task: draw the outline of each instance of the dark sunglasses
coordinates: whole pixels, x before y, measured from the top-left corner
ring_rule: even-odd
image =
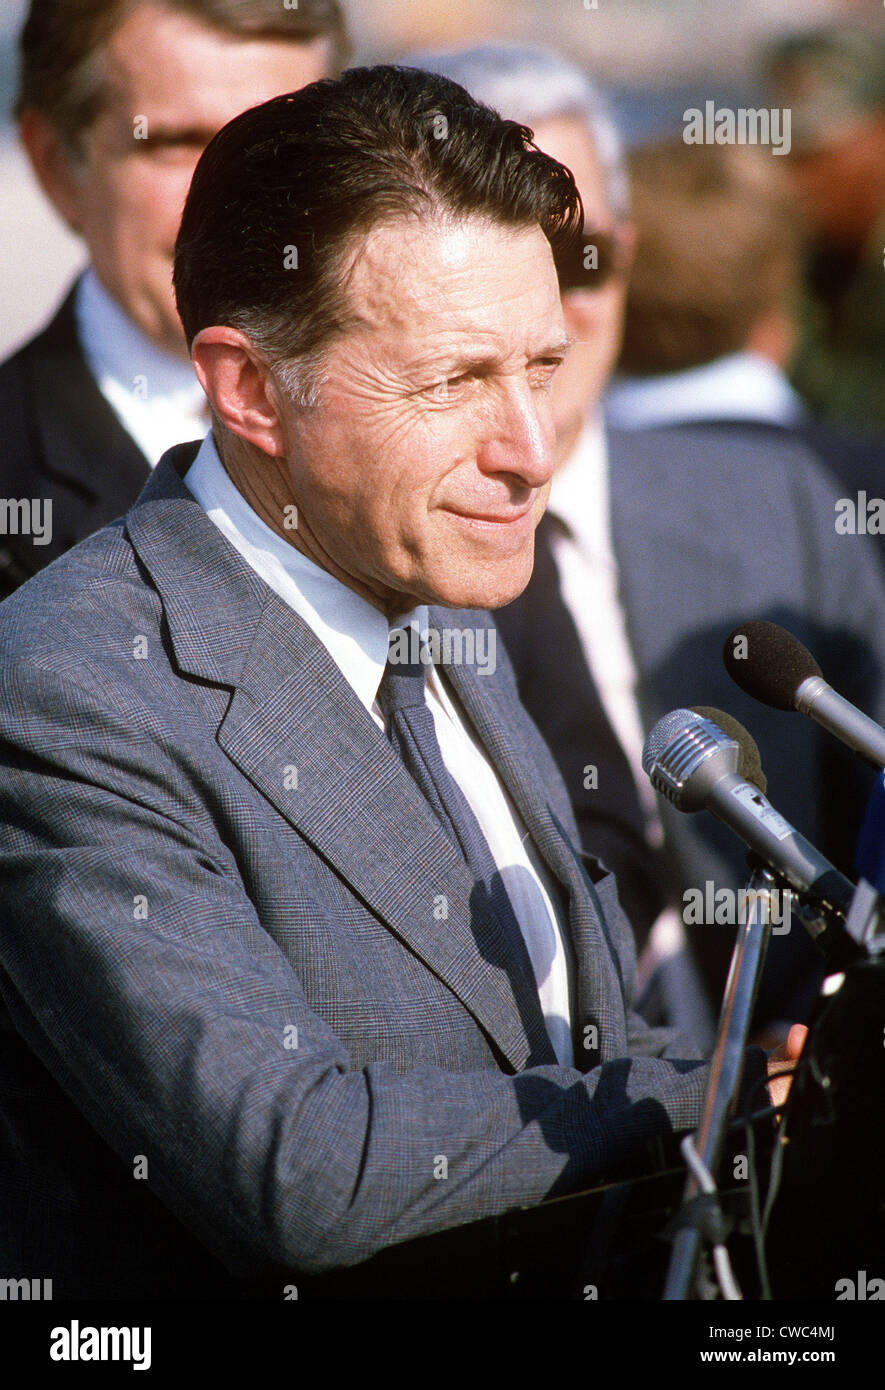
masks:
[[[627,240],[619,230],[594,232],[586,228],[568,247],[559,252],[555,258],[561,294],[571,290],[599,290],[628,268]]]

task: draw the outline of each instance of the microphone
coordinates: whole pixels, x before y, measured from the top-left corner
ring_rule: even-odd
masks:
[[[743,747],[756,750],[751,736],[735,721],[728,721],[742,733],[741,741],[725,732],[716,722],[689,709],[678,709],[663,717],[650,732],[643,747],[642,764],[654,787],[680,811],[691,812],[706,809],[737,834],[766,865],[827,920],[816,927],[803,919],[807,929],[836,970],[865,955],[863,949],[845,933],[842,924],[851,904],[853,885],[775,810],[762,791],[738,772]]]
[[[720,730],[738,744],[739,758],[736,770],[740,776],[753,784],[764,794],[767,789],[767,779],[761,765],[761,756],[756,742],[740,722],[724,711],[711,707],[697,705],[692,707],[692,712],[718,726]]]
[[[878,769],[885,767],[885,730],[835,691],[824,679],[820,667],[810,652],[793,634],[771,622],[755,620],[739,625],[726,639],[723,650],[723,660],[729,675],[743,691],[765,704],[781,710],[797,710],[809,716]]]

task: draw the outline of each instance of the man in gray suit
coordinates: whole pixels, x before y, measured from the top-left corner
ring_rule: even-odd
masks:
[[[193,179],[176,248],[175,292],[197,372],[213,406],[213,434],[167,453],[133,510],[36,576],[0,609],[0,863],[2,895],[1,1269],[54,1278],[55,1295],[221,1293],[352,1266],[391,1244],[642,1169],[651,1143],[697,1123],[708,1069],[675,1034],[649,1029],[631,1008],[632,946],[612,877],[579,848],[566,790],[524,709],[488,613],[524,587],[554,462],[549,386],[566,347],[552,250],[573,232],[580,207],[570,174],[447,80],[382,68],[353,71],[243,113],[210,142]],[[744,1085],[765,1083],[764,1057],[749,1053]]]

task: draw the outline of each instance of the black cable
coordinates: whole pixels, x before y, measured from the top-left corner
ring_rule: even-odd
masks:
[[[745,1125],[746,1143],[749,1167],[751,1226],[762,1300],[771,1302],[771,1290],[765,1254],[756,1168],[756,1153],[754,1125],[752,1121]]]
[[[785,1116],[785,1105],[772,1105],[760,1112],[751,1113],[751,1105],[758,1089],[767,1085],[771,1078],[766,1074],[758,1079],[748,1093],[743,1118],[732,1123],[744,1129],[748,1157],[751,1206],[751,1225],[758,1275],[764,1301],[772,1301],[770,1281],[765,1250],[765,1241],[772,1208],[779,1188],[783,1156],[783,1146],[780,1142]],[[781,1114],[780,1130],[776,1137],[769,1173],[768,1189],[764,1211],[760,1214],[755,1155],[755,1138],[753,1126],[760,1118],[772,1116]],[[790,1076],[795,1074],[797,1063],[777,1075]]]

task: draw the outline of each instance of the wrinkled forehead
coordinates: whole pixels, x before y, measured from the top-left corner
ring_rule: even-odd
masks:
[[[425,216],[382,221],[356,240],[344,265],[343,284],[349,328],[368,337],[398,342],[409,353],[424,343],[437,344],[447,339],[482,340],[502,354],[534,353],[551,336],[564,336],[557,278],[549,242],[539,225],[506,226],[485,217]]]

